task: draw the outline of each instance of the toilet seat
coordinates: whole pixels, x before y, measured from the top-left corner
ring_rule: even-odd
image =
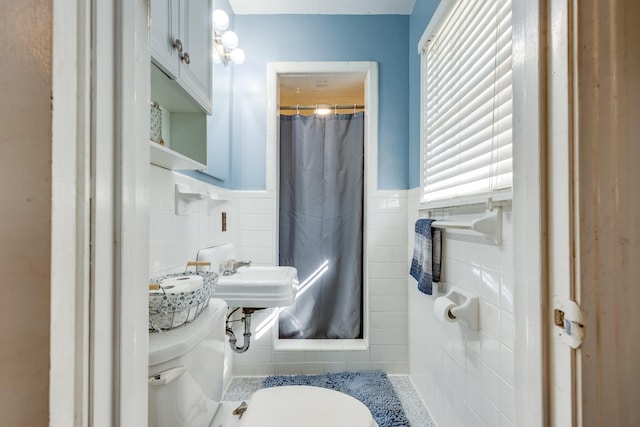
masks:
[[[378,427],[367,407],[355,398],[337,391],[317,387],[305,386],[282,386],[258,390],[253,394],[247,410],[241,420],[240,427],[279,427],[288,426],[295,427],[299,426],[310,427]]]

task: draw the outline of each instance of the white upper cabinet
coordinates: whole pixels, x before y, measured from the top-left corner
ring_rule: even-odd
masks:
[[[178,2],[173,0],[152,0],[150,14],[151,15],[150,48],[152,61],[157,65],[172,79],[177,79],[179,75],[179,51],[174,47],[174,43],[180,41],[180,35],[178,29]]]
[[[182,35],[185,46],[185,55],[190,54],[190,64],[181,68],[181,77],[187,87],[191,87],[198,93],[204,94],[208,112],[211,113],[212,53],[212,30],[210,2],[206,0],[182,0],[180,12]]]
[[[211,2],[207,0],[151,0],[151,59],[163,72],[173,79],[208,113],[212,112],[211,87],[212,60],[211,55],[212,44]]]

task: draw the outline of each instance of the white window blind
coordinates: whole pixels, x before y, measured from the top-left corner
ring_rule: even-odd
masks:
[[[512,50],[511,0],[494,0],[486,1],[456,0],[422,49],[422,149],[423,203],[450,199],[460,200],[474,196],[492,195],[510,189],[512,183]]]

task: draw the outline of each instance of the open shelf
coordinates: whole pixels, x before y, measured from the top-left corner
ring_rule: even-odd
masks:
[[[164,168],[172,170],[178,169],[187,170],[202,170],[206,169],[206,165],[196,161],[188,157],[152,141],[150,141],[150,161],[151,163]]]

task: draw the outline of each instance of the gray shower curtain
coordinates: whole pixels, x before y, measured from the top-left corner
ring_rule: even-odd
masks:
[[[364,148],[364,118],[363,113],[320,116],[280,116],[280,196],[279,219],[279,265],[296,266],[301,286],[294,304],[281,312],[279,318],[279,338],[314,339],[354,339],[362,337],[362,267]]]

